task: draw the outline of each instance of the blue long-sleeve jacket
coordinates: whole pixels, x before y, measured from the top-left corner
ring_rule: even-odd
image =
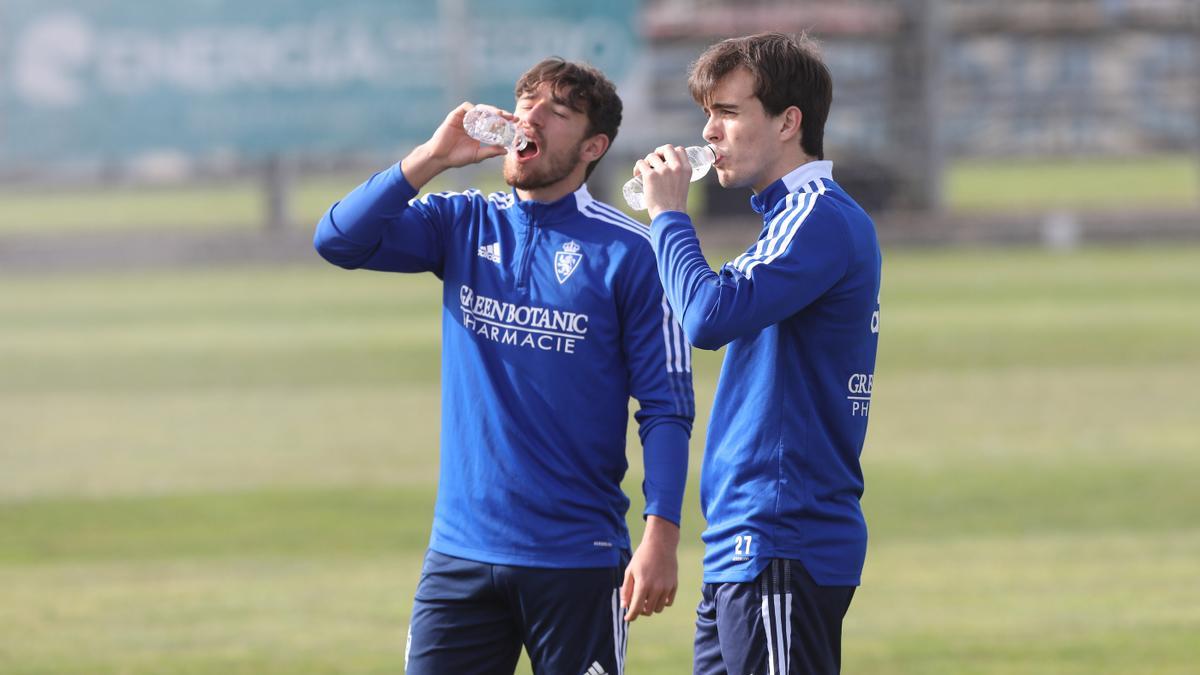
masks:
[[[881,257],[873,222],[832,179],[830,161],[805,163],[752,198],[752,205],[764,218],[760,237],[740,256],[714,273],[703,256],[689,217],[681,212],[660,213],[652,223],[653,241],[668,299],[681,318],[686,334],[697,347],[713,349],[728,345],[714,401],[701,475],[701,500],[706,519],[705,582],[741,582],[753,580],[772,558],[798,559],[821,585],[858,585],[864,561],[867,533],[860,502],[864,482],[859,459],[865,439],[878,341]]]
[[[432,272],[443,281],[442,414],[440,480],[430,548],[444,554],[488,563],[543,567],[615,566],[631,545],[624,518],[630,503],[619,487],[627,468],[625,449],[630,396],[640,403],[635,415],[644,449],[646,513],[678,523],[686,474],[687,448],[694,411],[689,345],[662,293],[646,226],[591,198],[585,186],[553,203],[520,201],[514,192],[484,195],[477,191],[417,195],[397,165],[374,176],[332,207],[318,224],[313,243],[322,256],[338,266],[397,272]]]

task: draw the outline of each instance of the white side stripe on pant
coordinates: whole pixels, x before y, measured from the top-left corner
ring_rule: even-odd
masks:
[[[615,660],[617,671],[614,675],[624,675],[625,656],[626,656],[628,626],[624,619],[621,609],[620,588],[613,589],[612,604],[614,639]]]
[[[769,675],[785,675],[789,673],[791,630],[792,596],[790,586],[790,577],[789,560],[772,560],[769,570],[764,571],[762,578],[762,595],[761,614],[768,649]],[[783,571],[781,580],[781,566]]]

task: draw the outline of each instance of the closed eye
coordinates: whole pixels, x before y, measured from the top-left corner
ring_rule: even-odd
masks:
[[[736,117],[738,112],[736,108],[732,106],[718,106],[720,105],[709,108],[705,108],[704,111],[709,117]]]

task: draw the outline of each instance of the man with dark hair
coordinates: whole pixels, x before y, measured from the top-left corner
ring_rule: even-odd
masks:
[[[648,228],[591,197],[583,181],[615,137],[623,108],[612,84],[595,68],[550,58],[529,70],[516,85],[516,114],[500,113],[519,126],[530,142],[504,157],[504,177],[514,190],[485,196],[476,190],[417,195],[419,188],[443,171],[506,153],[504,148],[482,145],[464,133],[463,116],[475,106],[465,102],[449,114],[428,141],[333,205],[316,228],[315,246],[324,258],[342,267],[399,272],[431,272],[443,281],[441,474],[431,539],[415,598],[406,657],[407,673],[512,674],[523,644],[536,672],[617,675],[623,671],[627,621],[672,604],[676,588],[678,531],[693,410],[689,348],[659,286]],[[625,517],[630,502],[619,487],[627,467],[625,440],[630,396],[640,401],[636,417],[644,450],[645,533],[633,557]]]
[[[702,599],[698,608],[694,671],[698,674],[837,673],[840,668],[842,622],[862,573],[867,535],[860,499],[864,488],[860,459],[866,431],[878,339],[881,256],[872,220],[832,179],[832,162],[823,161],[822,135],[832,96],[831,76],[810,42],[772,33],[726,40],[708,48],[691,68],[689,89],[708,117],[702,136],[713,146],[720,185],[753,189],[752,206],[764,218],[758,240],[716,273],[707,265],[686,209],[690,169],[679,147],[663,146],[637,163],[652,221],[652,238],[666,295],[693,344],[709,350],[728,345],[715,397],[701,476],[701,500],[707,521]]]

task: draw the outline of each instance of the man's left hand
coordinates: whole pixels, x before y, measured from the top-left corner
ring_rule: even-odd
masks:
[[[660,613],[664,608],[673,604],[678,585],[678,573],[677,550],[679,539],[679,527],[670,521],[652,515],[647,517],[646,526],[642,540],[627,567],[621,592],[622,605],[626,609],[625,620],[632,623],[638,616]]]

